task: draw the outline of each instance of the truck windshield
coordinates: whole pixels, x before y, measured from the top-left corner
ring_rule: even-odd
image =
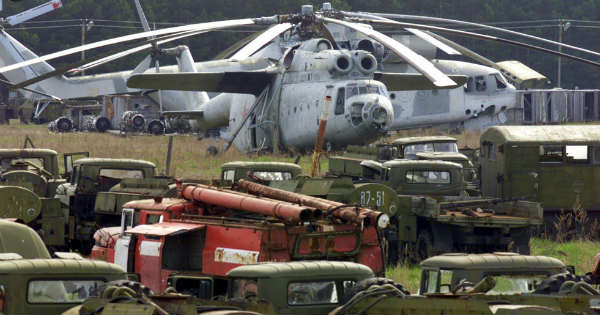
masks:
[[[35,280],[28,283],[27,302],[34,304],[58,304],[79,303],[85,300],[91,295],[95,295],[97,288],[104,283],[104,281],[98,280]]]
[[[233,280],[231,292],[232,292],[232,298],[241,298],[243,299],[253,297],[258,297],[258,288],[257,279],[253,278],[247,279],[237,279]]]
[[[140,179],[143,178],[143,174],[142,170],[138,170],[118,169],[110,169],[106,168],[100,170],[99,175],[101,177],[106,177],[118,179],[131,178],[136,178]]]
[[[404,147],[404,154],[405,156],[413,154],[420,152],[458,152],[457,142],[436,142],[434,143],[424,143],[418,144],[408,145]]]
[[[418,170],[410,170],[405,173],[405,177],[406,183],[419,184],[427,183],[436,184],[447,184],[451,183],[451,177],[449,172],[445,171],[441,171],[425,170],[426,171]]]
[[[270,181],[277,180],[291,180],[293,175],[289,172],[273,171],[254,171],[252,174],[262,180]]]
[[[339,302],[335,281],[319,281],[317,282],[291,282],[288,286],[288,305],[300,305],[323,304],[335,304]]]
[[[3,172],[15,166],[23,165],[24,168],[29,169],[35,166],[39,168],[43,168],[43,159],[39,158],[5,158],[0,160],[0,172]]]
[[[492,276],[496,283],[493,288],[485,293],[488,295],[509,294],[532,293],[535,289],[547,276],[546,274],[540,275],[530,274],[532,275],[500,275]]]

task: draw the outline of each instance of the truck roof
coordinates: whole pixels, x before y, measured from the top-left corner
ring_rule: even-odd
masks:
[[[421,143],[444,142],[457,142],[456,138],[451,137],[447,136],[422,136],[420,137],[408,137],[396,139],[391,143],[394,145],[400,145],[415,144]]]
[[[78,166],[81,165],[94,165],[105,166],[112,167],[110,166],[119,167],[147,167],[156,168],[155,164],[151,162],[143,160],[129,159],[123,159],[101,158],[82,158],[73,162],[73,164]]]
[[[374,275],[371,269],[367,266],[360,264],[351,262],[329,261],[296,261],[298,262],[274,263],[268,263],[249,265],[245,265],[234,268],[227,273],[227,277],[262,278],[305,278],[308,276],[316,277],[325,276],[346,277],[373,277]]]
[[[121,274],[125,274],[124,269],[117,265],[101,261],[91,260],[77,259],[17,259],[15,260],[0,261],[0,274],[74,274]]]
[[[462,165],[454,162],[435,160],[420,160],[399,159],[383,162],[383,166],[387,168],[402,167],[412,167],[418,169],[436,170],[441,169],[454,169],[458,168],[462,169]]]
[[[467,156],[461,153],[455,152],[418,152],[414,155],[419,158],[431,160],[451,160],[464,161],[469,160]]]
[[[43,149],[32,148],[28,149],[0,149],[0,157],[17,157],[26,158],[47,157],[52,157],[57,156],[57,152],[53,150],[49,149]]]
[[[489,141],[493,141],[498,144],[504,143],[526,145],[553,144],[600,144],[600,126],[596,125],[540,125],[538,126],[494,126],[487,129],[481,136],[481,142]]]
[[[40,237],[34,230],[24,224],[13,222],[6,220],[0,220],[0,253],[16,253],[26,259],[43,258],[52,258]]]
[[[557,270],[562,269],[566,270],[566,265],[556,258],[541,256],[535,256],[521,255],[514,253],[469,254],[453,253],[431,257],[421,262],[421,268],[428,268],[454,269],[477,270],[513,270],[515,269],[525,271],[554,269]]]
[[[234,162],[229,162],[222,164],[221,168],[250,168],[270,170],[286,170],[295,171],[301,173],[303,169],[298,165],[293,163],[283,162],[261,162],[239,161],[232,161]]]

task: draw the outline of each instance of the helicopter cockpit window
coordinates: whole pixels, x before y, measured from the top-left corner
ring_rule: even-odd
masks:
[[[345,88],[343,87],[342,87],[338,89],[338,93],[336,101],[335,110],[335,115],[339,115],[344,114],[345,93]]]
[[[475,79],[475,89],[480,92],[485,91],[487,88],[486,84],[485,77],[481,76],[476,76]]]
[[[365,94],[377,94],[386,96],[387,94],[387,90],[383,87],[382,87],[375,85],[367,85],[357,86],[354,84],[352,84],[347,86],[347,91],[346,98],[349,98],[353,96]]]
[[[469,77],[466,84],[464,86],[464,91],[468,93],[473,91],[474,89],[474,82],[473,77]]]
[[[492,74],[489,76],[493,76],[496,82],[496,88],[499,89],[505,89],[507,86],[506,82],[504,78],[501,74],[497,73],[496,74]]]

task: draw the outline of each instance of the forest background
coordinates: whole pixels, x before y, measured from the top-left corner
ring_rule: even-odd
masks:
[[[332,0],[333,7],[342,10],[424,15],[484,23],[554,40],[558,40],[560,26],[568,21],[571,25],[562,34],[562,42],[600,52],[600,0],[530,0],[526,1],[502,0]],[[84,31],[86,43],[142,31],[133,0],[63,0],[63,8],[16,26],[5,25],[8,32],[36,53],[41,55],[80,45]],[[288,0],[143,0],[142,5],[151,27],[160,28],[184,24],[298,12],[302,4],[312,4],[318,9],[323,1]],[[446,36],[495,61],[519,60],[556,82],[557,68],[557,57],[522,48],[447,35]],[[228,30],[201,35],[178,42],[189,46],[196,61],[209,60],[230,45],[249,34],[246,30]],[[562,58],[562,88],[599,88],[600,74],[598,68]],[[98,73],[131,69],[144,58],[144,52],[102,66],[86,73]],[[0,15],[6,17],[43,3],[48,0],[25,0],[16,2],[4,0],[4,9]],[[524,39],[480,29],[461,27],[468,30],[516,40]],[[79,54],[52,62],[55,67],[80,59]],[[600,57],[574,52],[565,48],[565,52],[599,61]],[[175,64],[174,58],[162,60],[161,64]],[[537,43],[537,45],[556,50],[556,46]],[[93,20],[93,26],[84,30],[82,25],[88,25]],[[99,51],[98,50],[85,52],[89,56]],[[448,58],[444,53],[439,53],[441,58]]]

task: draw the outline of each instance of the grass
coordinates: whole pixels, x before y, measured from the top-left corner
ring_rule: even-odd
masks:
[[[600,252],[600,242],[578,240],[565,242],[557,242],[545,239],[533,238],[530,244],[532,255],[540,255],[553,257],[558,259],[567,265],[574,265],[577,274],[582,275],[593,270],[594,266],[594,258],[596,254]],[[401,284],[412,293],[417,292],[420,284],[420,278],[421,268],[416,265],[400,265],[394,268],[389,268],[386,273],[386,276]]]
[[[24,125],[12,120],[10,125],[0,125],[0,148],[22,148],[26,134],[30,137],[37,148],[47,148],[56,150],[62,157],[62,153],[88,151],[92,157],[143,159],[155,163],[162,174],[165,169],[168,137],[144,135],[122,137],[117,135],[106,133],[76,132],[72,133],[50,133],[44,125]],[[207,148],[214,145],[221,151],[225,143],[221,140],[216,142],[211,139],[198,140],[194,135],[174,135],[171,175],[188,178],[207,179],[220,177],[220,165],[226,162],[244,160],[294,162],[296,157],[280,154],[269,155],[243,154],[232,147],[226,152],[213,156],[208,156],[206,152]],[[305,155],[300,158],[299,164],[307,174],[311,164],[311,155]],[[327,158],[322,158],[321,163],[322,174],[327,170]],[[62,165],[62,160],[58,162]]]

